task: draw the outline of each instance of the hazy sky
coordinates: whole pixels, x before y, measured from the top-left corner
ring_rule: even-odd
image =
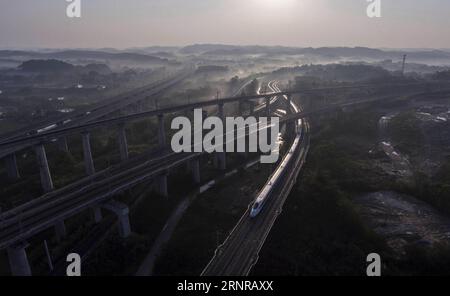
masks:
[[[382,19],[369,19],[366,14],[367,0],[82,0],[82,19],[67,19],[65,10],[68,3],[64,0],[0,0],[0,47],[116,47],[121,48],[137,46],[166,45],[184,45],[196,43],[213,43],[258,45],[313,46],[357,46],[417,48],[450,48],[450,0],[382,0]]]

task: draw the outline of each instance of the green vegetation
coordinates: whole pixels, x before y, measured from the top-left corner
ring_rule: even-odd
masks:
[[[432,205],[436,208],[450,215],[450,158],[449,156],[441,162],[438,171],[432,176],[423,172],[417,164],[417,162],[421,162],[426,156],[424,147],[426,144],[424,132],[420,122],[415,113],[411,111],[401,113],[393,118],[389,125],[390,132],[393,141],[398,149],[413,159],[413,183],[404,185],[401,190],[422,200]]]
[[[352,195],[377,187],[383,186],[384,179],[371,167],[368,152],[373,145],[376,131],[378,114],[371,112],[357,112],[350,114],[341,114],[337,120],[333,120],[312,136],[311,148],[306,165],[299,179],[300,181],[291,193],[284,207],[284,214],[278,219],[260,256],[260,260],[254,271],[256,275],[268,274],[274,275],[365,275],[365,258],[369,253],[382,250],[384,257],[389,256],[382,240],[366,227],[358,215],[351,201]],[[318,128],[313,126],[313,131]]]
[[[199,275],[203,269],[212,257],[217,246],[223,241],[245,211],[257,192],[267,180],[271,172],[271,168],[267,165],[244,172],[241,172],[201,195],[193,202],[179,223],[171,239],[166,246],[163,253],[155,264],[155,275]]]
[[[406,255],[399,257],[386,244],[383,238],[375,234],[360,217],[352,201],[353,196],[373,191],[404,189],[404,185],[398,183],[375,167],[373,160],[374,156],[368,153],[377,142],[377,127],[380,114],[374,111],[360,111],[346,114],[341,114],[337,120],[331,120],[321,125],[313,125],[313,134],[310,153],[299,182],[290,195],[284,209],[283,214],[277,221],[261,253],[259,262],[253,271],[254,275],[366,275],[366,256],[374,251],[383,257],[383,275],[426,274],[438,274],[449,273],[449,246],[430,247],[412,246],[408,247]],[[408,134],[399,136],[409,139],[414,135]],[[405,125],[409,126],[414,123],[406,121]]]
[[[391,135],[395,146],[401,151],[411,156],[411,155],[415,154],[421,150],[423,146],[424,142],[423,135],[421,131],[419,119],[416,117],[416,113],[413,111],[408,112],[404,112],[392,118],[389,124],[389,132]]]
[[[430,177],[422,172],[416,171],[414,175],[414,186],[409,187],[405,188],[405,191],[414,196],[425,201],[445,213],[450,215],[450,157],[441,167],[436,175],[432,177]]]

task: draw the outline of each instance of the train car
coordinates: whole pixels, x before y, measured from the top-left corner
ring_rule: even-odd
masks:
[[[263,210],[264,206],[274,190],[289,168],[292,159],[294,155],[300,146],[300,143],[303,137],[303,128],[300,128],[300,131],[297,135],[289,151],[285,157],[280,165],[271,177],[268,182],[263,189],[259,194],[252,206],[250,213],[250,218],[256,218],[260,213]],[[299,120],[298,124],[302,124],[302,120]]]
[[[296,123],[295,128],[296,137],[289,151],[285,157],[280,165],[271,177],[269,181],[263,189],[259,194],[252,206],[250,213],[250,218],[256,218],[260,214],[271,195],[273,191],[286,173],[290,166],[292,162],[291,161],[294,155],[297,151],[304,136],[304,129],[307,128],[303,123],[303,120],[299,119]],[[291,102],[291,107],[296,114],[303,110],[297,106],[294,102]],[[269,83],[269,87],[274,91],[281,91],[276,85],[272,87]],[[284,96],[285,99],[288,100],[288,96]]]

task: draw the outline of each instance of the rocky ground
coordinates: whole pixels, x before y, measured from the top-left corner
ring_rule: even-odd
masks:
[[[410,244],[417,244],[423,246],[430,246],[436,243],[440,243],[445,242],[450,243],[450,218],[443,215],[426,203],[407,195],[389,191],[383,191],[379,192],[375,192],[360,196],[354,199],[363,218],[367,220],[370,227],[377,233],[383,236],[391,248],[399,254],[404,254],[404,247]]]
[[[408,132],[403,125],[400,130],[404,134],[412,133],[409,137],[398,137],[392,135],[391,124],[399,114],[385,116],[380,121],[380,142],[378,147],[371,151],[372,154],[384,154],[385,157],[373,159],[374,165],[382,172],[397,182],[414,186],[414,174],[420,172],[431,179],[439,171],[444,159],[449,156],[450,138],[450,109],[448,105],[430,105],[409,111],[415,123]],[[437,243],[450,243],[450,218],[431,205],[412,196],[392,191],[379,191],[365,194],[353,199],[360,213],[374,231],[384,237],[391,248],[399,255],[404,254],[405,247],[409,245],[431,246]],[[401,119],[406,122],[406,117]]]

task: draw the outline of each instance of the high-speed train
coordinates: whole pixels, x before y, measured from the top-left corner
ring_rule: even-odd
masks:
[[[304,135],[304,127],[303,122],[301,119],[296,122],[296,132],[297,134],[293,143],[289,151],[280,164],[260,193],[254,202],[250,212],[250,217],[253,218],[257,217],[263,208],[270,196],[273,191],[289,169],[293,157],[297,153]],[[299,112],[299,108],[292,102],[291,103],[292,107],[296,113]]]

